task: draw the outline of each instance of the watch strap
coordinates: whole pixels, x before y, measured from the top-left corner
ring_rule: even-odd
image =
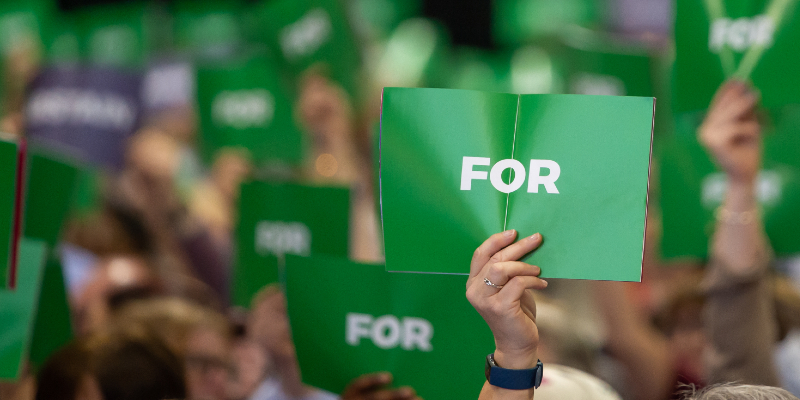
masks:
[[[492,353],[487,356],[486,363],[486,376],[487,380],[491,385],[506,389],[517,390],[522,390],[539,387],[541,383],[543,374],[543,365],[540,360],[537,360],[537,364],[535,368],[527,369],[506,369],[498,366],[494,359],[494,354]]]

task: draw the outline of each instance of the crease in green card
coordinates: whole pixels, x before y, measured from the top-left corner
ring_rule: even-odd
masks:
[[[42,241],[36,241],[24,238],[20,241],[19,254],[19,267],[16,288],[12,290],[0,290],[0,380],[14,380],[18,378],[25,361],[30,347],[39,296],[47,251],[47,245]]]
[[[236,229],[236,254],[232,288],[232,303],[238,306],[249,307],[252,297],[265,285],[280,281],[282,260],[286,254],[305,255],[325,254],[341,257],[348,257],[350,194],[349,189],[337,187],[320,187],[285,183],[281,184],[255,181],[242,184],[239,205],[239,218]]]
[[[467,274],[472,253],[488,236],[506,229],[516,229],[522,238],[540,231],[545,238],[542,246],[525,260],[542,267],[542,277],[629,281],[640,281],[655,99],[646,97],[566,95],[519,95],[459,90],[387,88],[383,92],[381,124],[381,201],[387,271]]]
[[[339,394],[351,380],[364,374],[385,371],[393,373],[393,386],[412,386],[420,397],[427,399],[461,399],[474,398],[486,380],[479,363],[495,346],[492,334],[487,325],[465,298],[465,277],[446,275],[390,274],[382,266],[359,264],[338,258],[315,256],[310,257],[286,256],[286,296],[293,337],[304,383]],[[431,379],[431,371],[447,371],[447,379]],[[444,304],[448,307],[431,306]]]

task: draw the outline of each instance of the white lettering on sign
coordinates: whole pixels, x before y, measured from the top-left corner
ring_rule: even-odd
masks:
[[[223,91],[216,95],[212,103],[212,113],[215,123],[224,126],[231,126],[238,129],[242,129],[252,127],[266,127],[271,121],[274,115],[275,109],[275,101],[270,92],[264,89],[251,89],[247,90]]]
[[[772,45],[775,31],[775,24],[772,18],[766,15],[760,15],[749,18],[745,17],[734,19],[726,18],[722,18],[714,20],[710,27],[709,38],[709,49],[713,52],[718,52],[726,45],[736,51],[740,52],[754,45],[758,45],[768,47]]]
[[[346,342],[352,346],[360,346],[362,338],[369,338],[378,348],[389,349],[400,346],[405,350],[420,350],[426,352],[432,351],[431,340],[434,332],[432,324],[423,318],[407,317],[399,318],[392,315],[386,315],[376,318],[368,314],[348,313],[346,317]]]
[[[488,176],[491,183],[499,192],[510,193],[519,189],[524,183],[526,176],[525,166],[519,161],[514,159],[507,159],[499,161],[492,167],[490,172],[475,170],[475,166],[490,166],[490,157],[462,157],[461,190],[472,190],[472,180],[486,180]],[[531,159],[530,164],[530,174],[528,174],[528,193],[538,193],[539,186],[543,185],[547,193],[558,194],[559,192],[555,184],[560,175],[561,170],[559,164],[551,160],[545,160]],[[510,169],[514,172],[513,179],[510,183],[505,183],[502,179],[502,174],[506,169]],[[541,168],[549,169],[549,174],[542,176],[541,174]]]
[[[287,26],[281,31],[280,38],[281,47],[285,57],[291,60],[312,54],[329,39],[332,29],[330,17],[324,9],[318,8],[309,11],[300,19],[292,24]]]
[[[306,256],[310,255],[311,235],[309,228],[302,223],[298,222],[266,221],[261,221],[256,225],[255,234],[255,248],[257,253],[261,255],[273,254],[280,256],[287,254]]]
[[[109,129],[128,131],[133,128],[136,116],[135,106],[122,97],[108,93],[100,93],[92,90],[72,89],[49,89],[35,92],[31,97],[27,106],[26,115],[30,125],[52,125],[77,124]]]
[[[774,205],[781,200],[783,184],[781,176],[775,171],[766,170],[759,173],[756,184],[756,196],[759,203],[768,206]],[[709,175],[703,178],[701,199],[704,206],[709,209],[713,209],[721,204],[727,191],[728,183],[726,175],[720,171]]]

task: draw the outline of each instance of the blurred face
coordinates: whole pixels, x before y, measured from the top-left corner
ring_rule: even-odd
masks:
[[[186,346],[186,377],[188,400],[226,400],[226,387],[231,369],[230,361],[228,357],[229,351],[229,344],[226,338],[215,331],[207,328],[200,328],[191,333],[188,338]]]

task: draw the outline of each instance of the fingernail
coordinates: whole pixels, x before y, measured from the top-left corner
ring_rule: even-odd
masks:
[[[543,283],[544,281],[544,287],[547,287],[548,286],[548,282],[546,280],[542,279],[541,279]]]
[[[380,373],[378,379],[382,382],[389,382],[391,379],[391,375],[388,373]]]
[[[530,235],[530,239],[535,240],[540,240],[541,238],[541,237],[540,233],[536,233],[531,236]]]
[[[506,237],[509,237],[514,235],[515,231],[514,229],[509,229],[511,230],[507,230],[502,234]]]
[[[403,396],[412,396],[414,393],[412,389],[410,388],[405,387],[400,389],[400,395]]]

